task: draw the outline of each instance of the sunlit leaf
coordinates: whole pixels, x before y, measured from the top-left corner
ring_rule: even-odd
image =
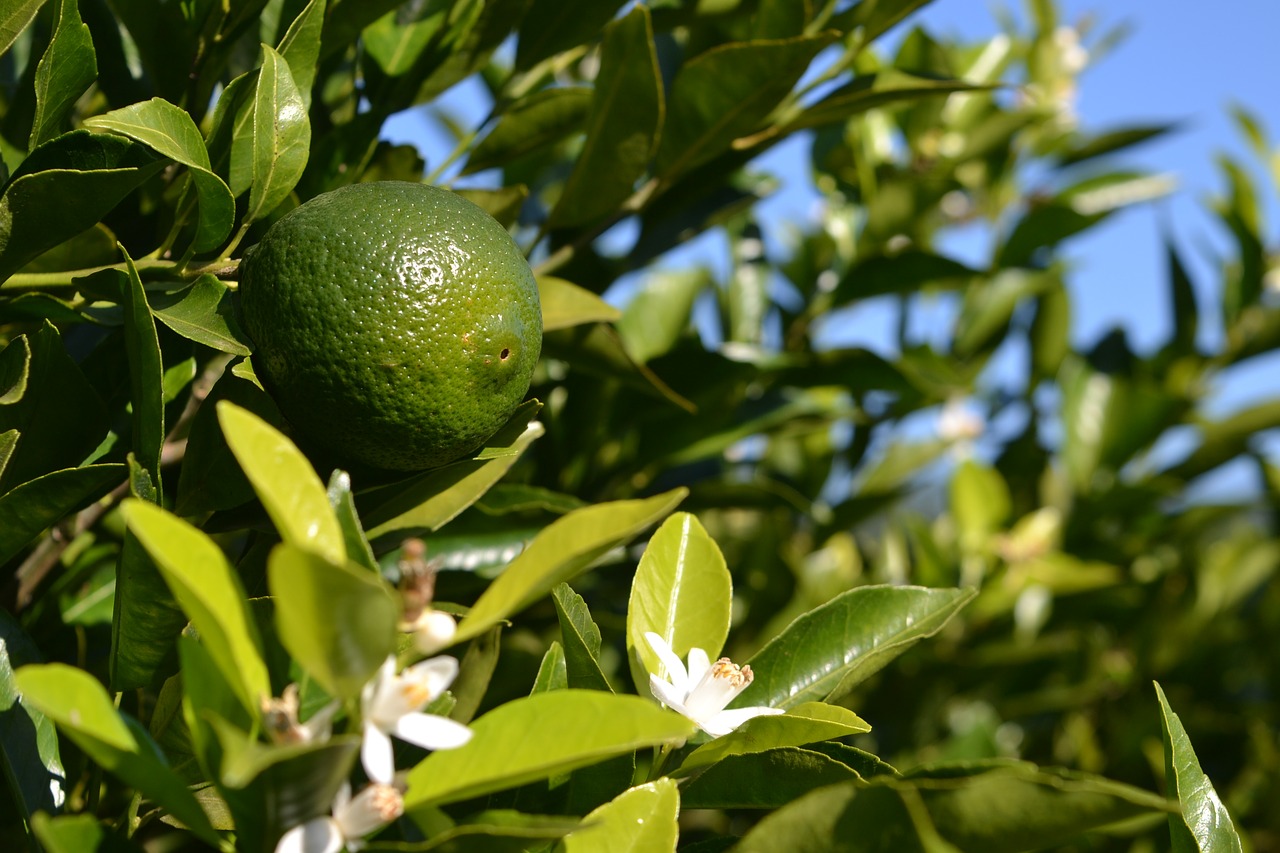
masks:
[[[675,851],[678,834],[677,818],[680,810],[680,796],[675,781],[664,778],[631,788],[585,816],[581,827],[566,835],[561,843],[565,853],[590,853],[640,851]]]
[[[58,135],[64,120],[76,101],[97,78],[96,56],[89,28],[81,20],[77,0],[59,0],[52,38],[37,67],[35,78],[36,101],[34,117],[28,147],[33,148]],[[5,30],[5,22],[0,19],[0,35]],[[20,8],[9,14],[22,15]],[[18,7],[27,5],[19,2]]]

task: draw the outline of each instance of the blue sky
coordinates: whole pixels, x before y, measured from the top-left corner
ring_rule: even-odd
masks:
[[[1163,236],[1172,235],[1191,271],[1202,306],[1215,306],[1219,276],[1209,259],[1212,250],[1227,251],[1222,230],[1205,210],[1206,201],[1226,186],[1215,160],[1224,151],[1249,166],[1268,205],[1266,240],[1275,242],[1280,215],[1274,195],[1228,113],[1233,103],[1246,107],[1258,118],[1274,144],[1280,140],[1280,43],[1280,4],[1269,0],[1227,0],[1208,6],[1183,0],[1058,0],[1062,22],[1075,24],[1091,17],[1097,34],[1126,24],[1129,36],[1083,72],[1077,106],[1082,130],[1098,132],[1135,124],[1178,123],[1177,131],[1114,158],[1114,165],[1172,174],[1179,189],[1168,198],[1119,213],[1094,230],[1069,241],[1064,250],[1073,268],[1067,281],[1073,295],[1073,339],[1087,345],[1117,324],[1125,328],[1132,346],[1144,353],[1159,346],[1169,330]],[[782,189],[758,209],[771,244],[779,245],[791,225],[804,225],[813,216],[816,197],[808,183],[808,140],[800,136],[777,147],[758,164],[781,178]],[[984,40],[998,31],[996,14],[1001,8],[1024,18],[1022,2],[991,3],[980,0],[936,0],[898,28],[897,37],[918,23],[937,36]],[[1219,378],[1213,394],[1212,411],[1221,415],[1280,390],[1280,356],[1262,357]],[[882,305],[871,304],[832,321],[831,340],[882,347],[894,316]],[[432,168],[453,145],[421,112],[411,111],[389,121],[384,136],[420,147]],[[727,246],[722,236],[712,233],[665,260],[672,267],[701,262],[723,270]],[[479,119],[487,105],[476,84],[464,84],[447,93],[440,103],[454,115]],[[1202,322],[1202,344],[1215,346],[1221,331]],[[948,322],[950,315],[942,305],[937,312],[922,314],[924,324]]]

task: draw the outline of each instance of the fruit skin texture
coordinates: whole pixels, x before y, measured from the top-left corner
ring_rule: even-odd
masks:
[[[253,359],[256,373],[300,436],[334,453],[340,459],[385,469],[416,470],[445,464],[473,451],[502,426],[525,397],[541,350],[542,322],[536,282],[527,263],[507,231],[479,207],[444,189],[406,182],[371,182],[343,187],[310,200],[275,222],[240,264],[240,307],[245,329],[255,344]]]

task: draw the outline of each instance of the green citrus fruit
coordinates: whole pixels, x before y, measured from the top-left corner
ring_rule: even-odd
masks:
[[[508,420],[527,392],[541,348],[542,322],[536,282],[526,260],[506,230],[479,207],[444,189],[405,182],[373,182],[344,187],[312,199],[275,222],[241,263],[241,317],[255,346],[254,369],[298,434],[346,459],[381,468],[413,471],[446,463],[476,449]]]

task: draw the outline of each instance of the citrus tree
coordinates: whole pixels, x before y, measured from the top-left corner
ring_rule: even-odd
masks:
[[[1061,22],[1048,0],[978,44],[933,36],[921,0],[665,0],[636,4],[604,0],[7,0],[0,9],[0,379],[0,556],[6,568],[0,627],[1,830],[12,849],[441,850],[931,851],[1280,849],[1278,709],[1280,469],[1258,438],[1280,424],[1280,398],[1213,415],[1204,402],[1223,377],[1280,346],[1275,257],[1260,201],[1280,188],[1279,157],[1258,122],[1241,110],[1238,121],[1264,169],[1226,159],[1209,283],[1194,287],[1185,246],[1150,261],[1168,283],[1169,339],[1154,352],[1134,352],[1121,330],[1082,345],[1071,335],[1070,238],[1170,189],[1127,150],[1169,127],[1081,128],[1072,108],[1077,74],[1109,41]],[[306,202],[355,184],[394,181],[450,188],[506,228],[532,267],[544,331],[528,397],[480,447],[421,471],[387,471],[334,452],[325,435],[373,432],[345,408],[280,411],[293,386],[268,378],[258,344],[304,318],[240,298],[277,223]],[[806,140],[821,216],[780,232],[759,206],[778,187],[760,157],[791,139]],[[421,109],[457,140],[439,164],[379,137],[388,118]],[[874,301],[899,317],[881,350],[841,345],[833,332]],[[386,228],[375,202],[334,216],[375,249],[432,237]],[[1228,502],[1193,499],[1198,480],[1231,464],[1253,485]],[[477,84],[488,115],[473,125],[441,109],[438,98],[463,80]],[[421,329],[373,286],[379,334],[405,346]],[[421,318],[456,343],[475,332],[459,302]],[[703,234],[719,235],[723,264],[681,264],[676,249]],[[324,332],[305,339],[315,364],[342,364],[348,343]],[[293,258],[260,267],[304,290],[311,274]],[[958,233],[983,235],[981,263],[950,253]],[[453,361],[419,347],[431,376],[447,382]],[[480,214],[450,202],[445,238]],[[504,255],[502,280],[531,272]]]

